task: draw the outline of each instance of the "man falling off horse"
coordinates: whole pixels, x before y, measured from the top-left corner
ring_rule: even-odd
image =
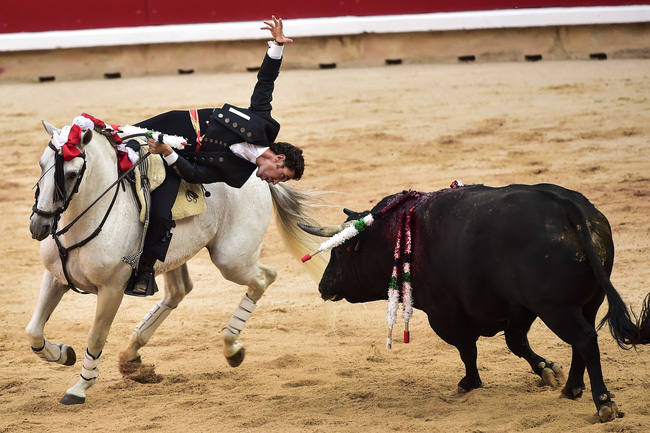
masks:
[[[271,184],[300,179],[304,171],[304,162],[302,150],[288,143],[275,141],[280,129],[279,123],[270,116],[274,82],[279,74],[284,45],[294,41],[284,36],[282,20],[273,16],[271,21],[264,21],[263,30],[270,30],[273,40],[268,42],[269,47],[257,75],[257,80],[248,110],[227,104],[217,109],[180,110],[163,113],[135,125],[148,129],[186,137],[189,143],[197,143],[180,151],[150,138],[148,142],[150,153],[163,155],[166,169],[166,180],[151,193],[150,222],[137,275],[125,293],[137,296],[147,296],[155,293],[154,265],[157,259],[164,262],[175,225],[171,211],[182,179],[190,183],[202,183],[224,182],[234,188],[241,188],[257,168],[256,176]]]

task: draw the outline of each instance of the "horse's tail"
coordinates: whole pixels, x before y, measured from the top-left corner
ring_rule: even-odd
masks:
[[[611,334],[619,346],[624,349],[629,349],[634,346],[650,344],[650,294],[646,295],[641,312],[638,318],[633,312],[634,322],[631,316],[630,311],[613,285],[594,246],[592,236],[585,213],[580,207],[570,200],[564,199],[569,204],[568,208],[570,217],[577,228],[581,242],[600,285],[604,289],[608,303],[608,311],[596,328],[599,329],[608,322]]]
[[[312,193],[296,189],[284,183],[270,186],[276,218],[276,224],[283,242],[293,257],[299,260],[305,255],[314,251],[320,246],[320,240],[306,233],[299,228],[297,223],[301,222],[311,225],[319,226],[313,219],[312,215],[313,205],[322,203],[322,200]],[[322,253],[301,265],[306,267],[308,271],[317,282],[320,280],[329,260],[329,254]]]

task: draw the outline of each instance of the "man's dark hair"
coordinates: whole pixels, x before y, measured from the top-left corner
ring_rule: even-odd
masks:
[[[270,150],[276,154],[283,154],[285,157],[284,165],[295,172],[293,180],[299,180],[302,176],[304,172],[304,164],[303,151],[297,147],[285,142],[277,142],[270,145]]]

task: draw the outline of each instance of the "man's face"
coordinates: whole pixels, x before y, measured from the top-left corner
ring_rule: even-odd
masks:
[[[266,160],[259,165],[256,176],[265,181],[271,184],[275,184],[293,179],[295,172],[294,170],[290,169],[284,165],[285,155],[279,154],[268,160]]]

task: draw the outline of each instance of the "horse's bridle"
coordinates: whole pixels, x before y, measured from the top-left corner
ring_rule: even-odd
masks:
[[[77,192],[86,169],[86,161],[85,152],[80,155],[84,162],[82,167],[78,174],[76,183],[70,195],[66,196],[64,180],[62,177],[57,180],[57,175],[56,171],[61,168],[62,170],[62,159],[63,157],[60,151],[59,152],[53,144],[51,140],[47,146],[55,152],[55,163],[53,167],[55,168],[55,188],[59,189],[62,193],[62,204],[56,209],[52,211],[45,211],[38,208],[38,198],[40,194],[40,190],[39,186],[40,178],[36,185],[35,203],[32,208],[32,212],[38,215],[46,217],[55,217],[55,223],[52,229],[52,233],[54,233],[56,229],[56,224],[61,215],[68,207],[73,197]],[[61,172],[58,176],[62,176]]]
[[[83,158],[84,162],[80,171],[73,189],[69,195],[66,196],[64,180],[61,176],[55,182],[59,185],[55,185],[62,193],[62,205],[53,211],[45,211],[37,208],[38,202],[39,190],[38,185],[35,194],[35,202],[32,211],[38,215],[48,217],[54,217],[54,221],[52,225],[51,234],[57,246],[65,279],[68,287],[74,291],[81,294],[89,294],[76,288],[71,282],[67,269],[67,260],[70,252],[85,245],[97,236],[101,231],[116,200],[119,190],[119,183],[149,156],[148,152],[144,155],[131,167],[120,175],[105,191],[82,212],[64,228],[57,231],[58,222],[62,214],[68,207],[75,193],[77,193],[84,174],[86,169],[86,156],[84,151],[78,157]],[[69,247],[64,247],[59,237],[63,235],[82,217],[113,187],[115,187],[115,193],[109,206],[102,220],[97,228],[87,238]],[[56,170],[62,170],[63,155],[58,151],[51,142],[47,145],[55,151],[55,180],[57,176]],[[63,175],[60,172],[58,176]]]

